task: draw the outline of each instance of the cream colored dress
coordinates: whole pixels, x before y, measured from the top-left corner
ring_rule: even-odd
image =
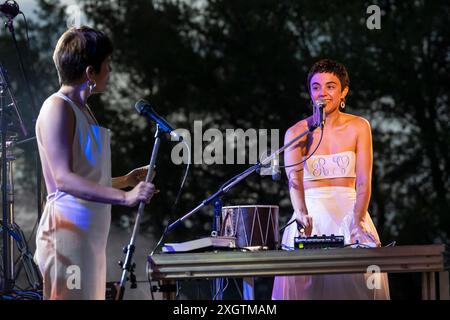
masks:
[[[51,299],[104,300],[106,287],[106,247],[111,217],[110,213],[111,205],[87,201],[58,190],[49,195],[37,230],[35,260],[42,274],[44,283],[44,299]],[[106,186],[111,186],[110,133],[108,129],[89,123],[85,114],[67,97],[60,93],[54,93],[59,97],[67,101],[75,113],[76,126],[72,148],[73,172],[96,183]],[[41,153],[44,152],[38,130],[36,130],[38,146]],[[39,127],[39,118],[35,127]]]
[[[272,299],[277,300],[356,300],[389,299],[389,290],[387,274],[381,272],[375,287],[369,278],[371,274],[340,274],[301,276],[275,276],[272,295]],[[321,187],[305,189],[305,202],[308,210],[308,214],[312,217],[313,223],[312,235],[343,235],[346,244],[351,244],[351,224],[356,198],[355,189],[346,187]],[[353,152],[344,152],[339,154],[313,157],[306,162],[304,169],[304,179],[309,180],[314,180],[338,177],[355,177],[355,165],[356,157]],[[300,235],[296,223],[292,223],[285,229],[282,240],[283,250],[294,250],[294,238]],[[364,220],[366,229],[379,240],[377,231],[367,211]],[[365,245],[372,247],[377,245],[369,239],[362,239]],[[296,218],[293,214],[291,221]]]

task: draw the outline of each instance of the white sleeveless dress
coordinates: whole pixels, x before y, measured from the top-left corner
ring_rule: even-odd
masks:
[[[368,285],[368,280],[372,273],[366,274],[341,274],[294,276],[276,276],[274,280],[272,299],[277,300],[355,300],[390,299],[387,274],[383,273],[378,274],[376,285]],[[305,201],[309,214],[313,221],[312,235],[343,235],[346,244],[351,244],[351,222],[356,201],[356,190],[348,187],[319,187],[305,190]],[[338,154],[312,157],[304,166],[304,180],[313,180],[332,178],[345,176],[350,177],[356,177],[355,170],[355,156],[353,152],[344,152]],[[294,238],[300,235],[296,223],[292,223],[284,231],[282,241],[283,250],[294,250]],[[367,211],[364,220],[366,229],[379,241],[378,233]],[[364,245],[375,246],[373,242],[368,239],[363,239]],[[296,218],[294,213],[290,221]]]
[[[46,204],[39,225],[36,238],[36,244],[35,261],[42,273],[44,285],[44,299],[104,300],[106,287],[106,247],[111,217],[111,205],[102,203],[87,201],[58,190],[48,195]],[[108,129],[89,123],[85,114],[67,97],[59,92],[55,95],[67,101],[74,111],[76,125],[72,149],[73,167],[73,172],[91,181],[106,186],[111,186],[110,133]],[[42,145],[38,130],[36,130],[38,147],[42,153]],[[38,119],[36,127],[40,126]]]

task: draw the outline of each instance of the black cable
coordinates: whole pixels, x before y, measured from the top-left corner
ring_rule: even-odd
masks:
[[[20,52],[15,34],[13,24],[13,20],[9,21],[10,26],[8,28],[11,34],[16,50],[22,75],[25,82],[30,99],[31,104],[33,111],[33,117],[36,117],[37,110],[33,95],[31,91],[30,83],[27,75],[25,71],[23,60]],[[27,248],[32,236],[40,219],[41,211],[40,200],[41,202],[41,190],[40,185],[41,181],[40,172],[40,168],[39,159],[36,166],[37,172],[37,197],[38,205],[37,203],[38,216],[32,232],[29,238],[26,242]],[[30,59],[31,47],[30,43],[28,23],[25,14],[21,11],[18,12],[23,17],[25,24],[26,41],[27,53],[28,59]],[[30,62],[29,67],[32,68],[32,64]],[[37,153],[37,158],[39,157]]]
[[[19,62],[20,69],[25,82],[26,88],[27,86],[27,91],[30,97],[30,100],[33,111],[33,116],[35,116],[37,112],[37,110],[36,105],[34,101],[34,97],[32,93],[30,83],[27,74],[26,74],[22,56],[19,49],[12,21],[8,22],[10,23],[7,23],[9,31],[10,31],[16,51]]]
[[[20,11],[19,14],[21,14],[23,18],[25,23],[25,27],[27,42],[28,55],[30,54],[31,50],[30,43],[29,32],[28,25],[26,17],[22,11]]]
[[[183,178],[179,189],[174,203],[172,207],[171,212],[175,212],[174,211],[179,201],[189,170],[190,164],[190,160],[191,156],[189,147],[185,141],[181,141],[185,144],[188,150],[188,162],[186,167],[184,176]],[[168,222],[166,227],[162,235],[153,250],[151,251],[150,256],[153,256],[155,252],[161,244],[163,240],[164,240],[168,230],[169,222]],[[155,300],[154,297],[152,285],[152,282],[150,274],[148,271],[148,260],[146,263],[146,271],[148,275],[148,281],[150,285],[150,292],[152,300]]]
[[[31,234],[29,236],[28,240],[26,240],[26,245],[28,249],[29,246],[29,242],[30,242],[32,237],[35,232],[36,231],[39,220],[40,219],[37,219],[32,230]]]
[[[234,283],[237,290],[239,294],[241,300],[243,300],[243,295],[239,285],[237,282],[236,278],[233,278]]]
[[[33,260],[33,257],[29,250],[28,244],[25,237],[24,233],[15,222],[11,227],[11,231],[17,235],[16,244],[18,250],[20,254],[13,265],[19,265],[19,269],[15,270],[16,275],[14,280],[17,280],[19,275],[23,268],[27,278],[29,287],[33,289],[42,285],[42,281],[38,270]]]
[[[292,220],[281,228],[279,231],[280,233],[287,227],[293,223],[296,222],[296,219],[294,219]]]
[[[188,151],[188,158],[187,165],[185,171],[184,177],[183,178],[179,189],[174,203],[171,209],[171,217],[175,211],[177,205],[181,196],[182,191],[184,187],[189,170],[191,163],[190,161],[191,157],[191,152],[188,144],[183,140],[182,139],[182,143],[184,143]],[[170,221],[169,221],[161,237],[152,251],[150,255],[152,256],[158,248],[164,239],[166,235],[168,230],[168,226],[170,225]]]
[[[153,255],[160,245],[165,238],[166,235],[168,230],[169,223],[168,223],[163,233],[158,242],[152,251],[151,250],[150,256],[154,256]]]
[[[177,205],[181,196],[182,191],[184,187],[191,163],[190,162],[191,156],[191,152],[189,146],[185,141],[186,140],[182,140],[188,151],[188,160],[187,165],[185,171],[184,177],[183,178],[174,203],[171,209],[171,212],[174,213]]]
[[[312,153],[305,159],[293,164],[282,166],[281,165],[278,167],[283,168],[287,168],[296,166],[305,162],[316,152],[321,143],[323,136],[324,127],[323,129],[322,127],[320,138],[318,143],[316,147]]]
[[[41,200],[41,196],[42,192],[41,187],[41,179],[42,181],[41,173],[41,169],[40,160],[38,152],[36,152],[36,170],[37,198],[37,220],[35,226],[37,226],[41,216],[42,211]],[[19,13],[23,17],[25,24],[25,31],[27,42],[26,40],[27,48],[27,55],[29,62],[31,59],[31,42],[29,36],[29,29],[27,20],[25,15],[21,10]],[[32,106],[34,110],[34,116],[36,119],[36,107],[33,100],[31,100]],[[31,70],[32,74],[35,74],[33,69],[33,64],[30,62],[29,67]],[[35,230],[33,227],[33,231],[30,238],[27,242],[27,246]],[[31,90],[28,84],[28,89],[31,95]],[[26,82],[28,80],[25,75]],[[32,120],[35,121],[35,119]]]

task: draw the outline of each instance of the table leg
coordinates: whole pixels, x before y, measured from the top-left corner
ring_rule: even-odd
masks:
[[[430,300],[436,300],[436,286],[435,277],[436,273],[434,272],[430,272],[429,275],[429,292]]]
[[[422,272],[422,300],[429,300],[429,273],[427,272]]]
[[[442,300],[450,300],[450,296],[449,279],[449,271],[442,271],[444,272],[439,272],[439,294],[440,292],[439,299]]]
[[[436,300],[436,290],[435,277],[435,273],[433,272],[423,272],[422,275],[422,299],[425,300]]]
[[[171,289],[174,287],[176,287],[176,284],[174,280],[163,280],[162,283],[164,289],[162,293],[162,299],[165,300],[175,300],[176,298],[176,291]]]

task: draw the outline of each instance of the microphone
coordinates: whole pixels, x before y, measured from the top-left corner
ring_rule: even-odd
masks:
[[[150,104],[150,103],[144,100],[140,100],[135,104],[135,108],[138,112],[141,115],[145,116],[150,119],[156,123],[157,123],[161,130],[167,133],[168,133],[178,141],[179,141],[183,140],[181,136],[174,132],[174,130],[167,121],[157,114],[153,107]]]
[[[275,181],[279,181],[281,178],[281,174],[279,166],[279,159],[276,157],[275,157],[272,162],[271,168],[272,180]]]
[[[21,12],[19,8],[19,6],[16,1],[12,0],[6,0],[4,4],[0,4],[0,12],[4,14],[8,19],[12,19],[16,17]]]
[[[326,101],[322,99],[317,99],[314,105],[314,117],[316,125],[316,126],[320,126],[321,129],[323,129],[325,122],[326,117],[325,115],[325,111]]]

